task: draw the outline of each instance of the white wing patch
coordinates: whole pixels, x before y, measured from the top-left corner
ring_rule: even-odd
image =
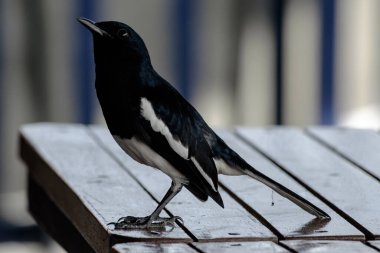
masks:
[[[188,147],[184,146],[179,140],[175,140],[169,129],[161,119],[159,119],[155,113],[151,103],[145,98],[143,97],[141,100],[141,112],[143,117],[150,122],[152,129],[156,132],[158,132],[164,135],[170,146],[176,153],[185,159],[188,159],[188,156],[189,152]]]
[[[189,151],[188,147],[184,146],[179,140],[175,140],[169,129],[161,119],[159,119],[155,113],[151,103],[147,99],[143,97],[141,100],[141,112],[143,117],[150,122],[152,129],[156,132],[160,133],[165,137],[169,144],[172,149],[179,155],[185,159],[189,159]],[[191,161],[193,162],[195,166],[201,174],[210,185],[215,192],[217,191],[210,176],[204,171],[198,162],[194,157],[191,157]]]
[[[215,192],[217,192],[217,191],[210,176],[204,171],[198,162],[194,157],[191,157],[191,161],[193,162],[195,166],[204,178],[210,185]]]

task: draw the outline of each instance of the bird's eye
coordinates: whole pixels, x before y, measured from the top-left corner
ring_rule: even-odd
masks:
[[[117,37],[125,38],[129,36],[129,35],[128,31],[124,29],[121,29],[119,30],[117,35],[119,36]]]

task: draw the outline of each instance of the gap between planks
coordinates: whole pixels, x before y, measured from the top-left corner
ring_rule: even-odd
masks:
[[[158,197],[154,195],[153,189],[143,184],[146,184],[140,181],[141,179],[141,173],[135,174],[137,172],[131,172],[128,165],[124,164],[123,159],[121,159],[121,154],[125,155],[120,149],[120,153],[115,150],[116,146],[109,146],[112,138],[103,138],[102,132],[100,132],[104,130],[95,127],[89,129],[90,134],[100,146],[103,149],[115,160],[121,165],[128,174],[134,174],[131,175],[152,198],[158,203]],[[268,230],[268,232],[270,231],[272,236],[270,237],[265,236],[261,237],[253,236],[255,237],[247,237],[246,235],[241,237],[230,237],[225,238],[222,234],[220,238],[210,238],[210,241],[214,242],[219,241],[278,241],[278,237],[272,231]],[[209,240],[204,238],[204,235],[200,238],[195,234],[190,231],[196,228],[187,228],[187,230],[193,237],[194,241],[200,241],[204,242]],[[229,197],[234,203],[237,206],[246,212],[246,216],[247,215],[252,217],[250,213],[230,196]],[[264,228],[269,229],[258,220],[258,224]],[[174,214],[172,213],[166,209],[172,216]],[[227,192],[224,194],[229,195]],[[151,172],[154,173],[159,173],[157,172]],[[103,132],[106,133],[106,131]]]
[[[277,203],[280,207],[272,209],[273,206],[269,207],[267,201],[262,201],[263,197],[269,198],[271,193],[273,202],[273,190],[262,184],[257,182],[253,182],[251,177],[224,177],[220,178],[221,183],[230,189],[234,189],[232,193],[239,197],[248,208],[252,207],[260,213],[264,214],[266,219],[271,224],[287,239],[301,239],[312,240],[323,239],[332,240],[336,239],[343,240],[365,240],[364,234],[359,231],[334,211],[309,192],[303,187],[272,163],[234,135],[231,131],[222,130],[218,130],[217,134],[249,164],[271,178],[313,202],[318,206],[323,207],[331,216],[333,220],[320,220],[305,212],[291,202],[287,199],[280,196]]]
[[[94,209],[91,203],[86,198],[86,192],[78,185],[94,185],[97,181],[90,182],[86,179],[93,176],[102,175],[102,170],[89,174],[86,168],[85,164],[90,164],[87,168],[94,168],[100,164],[103,168],[107,168],[111,160],[111,166],[118,167],[118,165],[112,160],[98,146],[88,134],[84,131],[85,127],[81,125],[44,124],[40,123],[23,127],[20,138],[20,148],[21,156],[28,166],[29,171],[38,184],[42,186],[44,190],[57,206],[78,229],[83,236],[92,246],[98,252],[105,252],[109,245],[116,243],[125,242],[132,240],[145,241],[151,240],[152,236],[139,231],[110,231],[107,227],[107,220]],[[175,241],[188,242],[193,241],[180,229],[175,227],[174,236],[162,236],[158,237],[153,235],[153,240],[158,238],[163,242]],[[133,179],[126,175],[121,168],[117,169],[125,175],[120,175],[122,180],[126,179],[136,187],[138,186]],[[141,196],[151,204],[155,205],[155,202],[141,189]],[[73,171],[71,169],[79,166],[85,170]],[[68,156],[60,162],[58,158],[63,154]],[[96,153],[98,155],[92,159],[86,159]],[[77,151],[84,147],[83,154],[81,154]],[[68,153],[62,152],[62,148],[67,149]],[[72,150],[65,145],[73,145]],[[109,214],[108,211],[108,221],[112,221]],[[117,182],[117,178],[114,178],[116,183],[121,183],[121,181]],[[110,196],[107,192],[104,196]],[[81,147],[82,142],[86,145]],[[99,190],[98,193],[103,192],[103,190]],[[62,143],[62,145],[57,145],[57,143]],[[85,216],[85,220],[80,218]],[[57,147],[58,149],[50,150]]]
[[[232,199],[233,199],[250,214],[256,218],[259,222],[269,229],[272,233],[278,237],[278,240],[295,240],[299,239],[308,240],[345,240],[362,240],[365,238],[358,238],[347,236],[338,237],[326,236],[318,236],[318,238],[307,236],[286,237],[273,225],[266,219],[257,211],[253,208],[241,198],[232,191],[225,185],[221,182],[220,185]],[[151,189],[146,188],[133,173],[129,171],[125,164],[121,161],[119,157],[113,153],[112,148],[110,149],[106,143],[90,128],[88,131],[91,137],[95,139],[95,142],[119,164],[151,197],[154,201],[159,202],[157,198],[150,192]],[[191,233],[190,229],[188,229],[180,223],[181,227],[187,229],[186,232],[191,236],[194,241],[198,240],[195,235]],[[165,209],[170,215],[173,215],[169,210]]]
[[[222,183],[219,183],[222,188],[238,203],[256,218],[265,226],[270,230],[277,236],[279,241],[278,243],[281,243],[281,241],[290,240],[307,240],[311,241],[316,240],[327,240],[332,241],[336,240],[347,241],[363,241],[359,238],[352,238],[349,236],[322,236],[314,237],[304,236],[290,237],[286,237],[277,229],[268,220],[241,198],[237,195],[235,193]]]
[[[368,243],[356,241],[346,241],[306,240],[288,240],[286,241],[275,244],[269,241],[251,242],[220,242],[198,243],[190,243],[186,244],[180,243],[168,244],[156,243],[126,243],[118,244],[113,246],[113,253],[141,252],[160,253],[176,252],[197,253],[219,252],[224,253],[240,252],[246,253],[250,252],[281,253],[289,252],[294,253],[333,252],[345,252],[349,253],[366,252],[380,252],[378,248]]]
[[[372,244],[372,241],[366,241],[362,243],[365,243],[363,244],[377,251],[378,252],[380,252],[380,247],[377,246],[376,243]],[[378,240],[377,242],[379,242]]]
[[[265,226],[273,233],[277,236],[279,241],[285,239],[284,235],[277,229],[266,219],[257,211],[239,197],[231,190],[226,186],[223,183],[219,182],[219,184],[233,199],[252,215],[260,222]]]
[[[153,198],[151,194],[147,191],[145,187],[141,186],[146,192],[148,192],[148,193],[152,198],[153,199],[157,202],[157,201],[154,197]],[[129,175],[133,178],[134,178],[134,180],[135,180],[140,184],[138,180],[136,180],[133,175]],[[124,171],[129,172],[127,170]],[[122,166],[123,168],[125,167],[123,166]],[[96,143],[98,143],[97,141]]]
[[[247,144],[252,148],[271,162],[275,165],[290,177],[300,184],[316,197],[318,198],[338,214],[360,231],[365,235],[365,240],[374,240],[376,236],[358,222],[356,220],[326,198],[315,190],[305,182],[294,174],[288,170],[268,154],[266,153],[260,148],[252,142],[248,140],[241,134],[235,130],[234,135]],[[315,141],[317,140],[311,139]]]
[[[323,146],[330,150],[337,155],[343,159],[347,161],[367,174],[371,177],[380,182],[380,178],[369,170],[364,167],[357,162],[350,158],[346,155],[336,148],[331,144],[325,141],[310,130],[310,129],[307,128],[303,130],[305,134],[309,136],[312,139],[319,143]]]
[[[237,252],[242,253],[254,252],[273,253],[296,253],[298,252],[283,244],[277,244],[271,241],[258,241],[254,242],[219,242],[191,243],[185,244],[181,243],[169,244],[138,243],[126,243],[118,244],[113,246],[113,253],[141,252],[160,253],[178,252],[195,253],[209,253],[213,252],[228,253],[233,253]]]
[[[125,166],[104,144],[92,130],[87,127],[86,126],[86,131],[89,135],[102,150],[106,153],[132,178],[133,178],[140,187],[158,204],[160,201],[154,197],[152,193],[132,174]],[[191,232],[186,226],[177,220],[176,219],[176,224],[195,242],[199,241],[198,240]],[[166,208],[164,208],[164,210],[170,217],[174,217],[174,215]]]

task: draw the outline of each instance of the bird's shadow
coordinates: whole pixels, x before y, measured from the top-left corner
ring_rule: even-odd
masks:
[[[327,232],[326,230],[322,230],[330,221],[332,219],[328,219],[314,218],[295,231],[294,232],[298,234],[307,235],[314,233],[323,233]]]

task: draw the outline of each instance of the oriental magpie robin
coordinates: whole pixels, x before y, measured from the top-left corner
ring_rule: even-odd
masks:
[[[108,127],[114,139],[127,154],[140,163],[159,169],[172,179],[172,184],[165,196],[150,216],[137,218],[129,216],[121,218],[114,224],[117,229],[164,227],[168,225],[173,226],[175,221],[181,217],[165,218],[158,217],[160,213],[166,205],[184,186],[200,200],[205,201],[210,197],[223,208],[223,201],[218,191],[218,174],[235,175],[247,175],[265,184],[283,196],[289,199],[309,213],[322,218],[330,218],[326,213],[303,198],[258,171],[247,163],[235,152],[211,129],[192,105],[182,97],[180,93],[174,88],[154,70],[146,47],[142,39],[132,28],[125,24],[113,21],[101,22],[96,23],[84,18],[78,18],[79,22],[92,32],[93,37],[96,80],[95,84],[97,96],[99,101]]]

